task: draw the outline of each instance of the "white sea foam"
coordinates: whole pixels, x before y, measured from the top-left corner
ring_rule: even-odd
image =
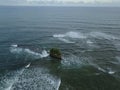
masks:
[[[99,70],[103,72],[106,72],[106,70],[102,69],[104,68],[98,67],[98,71]]]
[[[107,72],[110,74],[114,74],[116,72],[112,71]]]
[[[61,83],[61,79],[58,77],[49,73],[49,69],[44,67],[34,67],[36,68],[25,69],[24,73],[20,76],[18,82],[15,83],[13,87],[13,89],[24,90],[22,89],[29,90],[59,90],[60,85]]]
[[[117,38],[112,35],[101,32],[92,32],[91,31],[90,36],[97,38],[102,38],[100,39],[104,38],[109,40],[114,39],[112,40],[117,39]]]
[[[10,48],[10,52],[14,54],[23,54],[35,57],[36,58],[43,58],[49,56],[49,55],[46,50],[43,50],[42,53],[38,53],[26,48],[15,47],[13,46],[11,47]]]
[[[88,65],[88,58],[84,57],[78,57],[74,55],[70,55],[69,57],[63,57],[63,60],[61,62],[63,68],[79,68],[84,65]]]
[[[73,38],[85,38],[87,37],[83,34],[78,32],[71,32],[73,31],[66,33],[66,36]]]
[[[77,32],[76,32],[70,31],[72,32],[68,32],[64,34],[56,34],[52,36],[54,37],[61,38],[65,37],[74,38],[78,39],[77,38],[79,39],[80,38],[86,38],[86,37],[83,33]]]
[[[48,52],[45,50],[43,50],[41,56],[42,58],[45,57],[49,56]]]
[[[61,41],[65,42],[66,43],[76,43],[72,40],[70,39],[83,39],[87,37],[83,34],[84,33],[69,31],[71,32],[69,32],[62,34],[54,34],[53,37],[57,38]]]
[[[20,70],[14,71],[7,73],[6,74],[3,78],[2,76],[0,83],[3,83],[1,84],[5,87],[1,88],[0,86],[0,90],[13,90],[13,85],[17,82],[19,77],[23,72],[25,69],[23,68]]]
[[[110,40],[119,39],[113,35],[102,32],[92,32],[84,34],[85,33],[71,31],[63,34],[54,34],[53,37],[58,38],[69,38],[78,39],[82,39],[89,38],[91,36],[95,38],[106,39]],[[93,43],[91,42],[87,41],[89,42],[87,43]]]
[[[25,66],[25,68],[29,68],[31,64],[30,62],[29,64]]]
[[[108,74],[115,74],[116,72],[116,71],[109,67],[107,69]]]
[[[73,42],[64,38],[57,38],[60,40],[66,43],[76,43],[74,42]]]
[[[89,40],[85,41],[89,44],[93,44],[93,42]]]
[[[58,82],[56,90],[59,90],[61,82],[61,79],[58,79]]]
[[[100,71],[104,72],[105,73],[111,74],[115,74],[115,71],[114,71],[109,68],[104,69],[101,67],[100,67],[96,64],[91,64],[94,66]]]
[[[18,45],[16,44],[14,44],[10,46],[14,47],[18,47]]]
[[[52,36],[54,37],[61,38],[62,38],[66,36],[63,34],[56,34]]]
[[[98,70],[103,72],[106,73],[106,70],[101,67],[95,63],[91,60],[89,63],[91,65],[98,69]]]
[[[7,88],[4,89],[6,90],[11,90],[11,89],[13,85],[13,83],[11,83],[11,85]]]

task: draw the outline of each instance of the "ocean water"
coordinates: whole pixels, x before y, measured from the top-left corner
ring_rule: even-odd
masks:
[[[120,90],[120,8],[112,7],[17,7],[0,7],[0,90]],[[60,48],[62,55],[62,60],[58,61],[50,57],[49,56],[49,51],[52,47]]]

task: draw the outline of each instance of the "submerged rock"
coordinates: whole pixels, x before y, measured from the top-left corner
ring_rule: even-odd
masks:
[[[52,48],[50,51],[50,56],[57,59],[61,60],[62,58],[62,56],[60,50],[56,48]]]

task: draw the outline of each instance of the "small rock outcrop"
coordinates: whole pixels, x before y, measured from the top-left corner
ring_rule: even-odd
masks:
[[[50,51],[50,56],[57,59],[61,60],[62,58],[61,51],[60,50],[56,48],[52,48]]]

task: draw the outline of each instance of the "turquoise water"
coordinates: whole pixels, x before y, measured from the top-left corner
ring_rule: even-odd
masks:
[[[104,7],[0,7],[0,90],[120,90],[120,8]],[[49,56],[49,50],[54,47],[60,48],[62,55],[62,61],[58,61],[50,57]]]

